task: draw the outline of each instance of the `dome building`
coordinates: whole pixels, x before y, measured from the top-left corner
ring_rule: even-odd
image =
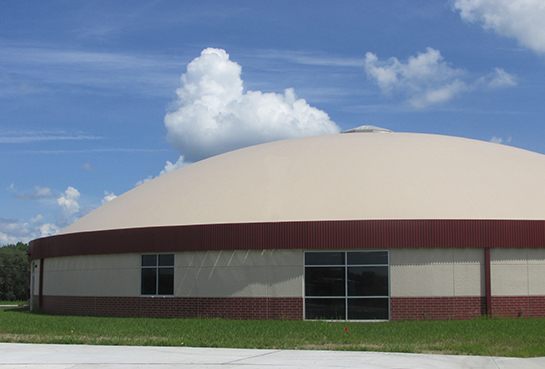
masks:
[[[357,320],[468,319],[485,314],[507,316],[545,316],[545,156],[513,147],[467,139],[427,134],[396,133],[366,125],[345,133],[284,140],[245,148],[206,159],[154,179],[112,200],[65,228],[60,234],[31,241],[33,308],[50,313],[99,316],[214,317],[253,319],[324,319]]]

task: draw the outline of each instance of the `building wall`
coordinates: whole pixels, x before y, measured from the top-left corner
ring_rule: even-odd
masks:
[[[483,315],[486,309],[485,300],[484,255],[483,249],[466,248],[405,248],[405,249],[390,249],[390,273],[391,283],[390,316],[391,320],[436,319],[440,320],[453,319],[469,319]]]
[[[491,275],[492,283],[491,288],[492,296],[536,296],[545,295],[545,249],[491,249]]]
[[[39,288],[40,268],[40,260],[33,260],[31,264],[31,278],[34,277],[34,281],[31,280],[31,285],[32,283],[33,290],[30,291],[31,294],[38,295],[39,293]]]
[[[44,261],[44,268],[43,295],[68,296],[140,296],[140,259],[139,254],[114,254],[112,255],[89,255],[53,258],[49,258]]]
[[[529,249],[504,248],[504,249],[491,249],[491,283],[492,305],[492,314],[496,316],[515,317],[545,317],[545,249]]]
[[[175,317],[183,318],[194,317],[213,317],[255,319],[303,319],[302,285],[303,281],[303,252],[299,250],[262,250],[258,251],[216,251],[175,253],[175,295],[166,297],[140,296],[140,254],[89,255],[46,259],[44,264],[42,311],[59,314],[112,316]],[[39,289],[35,288],[35,301],[39,299]]]
[[[175,296],[186,297],[303,297],[303,250],[237,250],[175,253]],[[408,248],[390,250],[391,297],[429,297],[484,296],[484,254],[482,249],[450,249]],[[139,254],[114,254],[65,257],[46,259],[44,267],[44,295],[81,296],[140,296],[140,263]],[[526,291],[528,265],[521,265],[523,258],[519,256],[514,267],[506,261],[499,260],[498,265],[494,264],[494,281],[504,281],[506,267],[515,271],[519,277],[510,282],[511,287],[502,289],[509,292],[514,289]],[[532,266],[535,275],[545,270],[545,264]],[[545,288],[544,284],[537,284],[534,289]],[[525,258],[528,250],[513,250],[523,252]]]
[[[483,249],[425,248],[406,248],[404,249],[390,249],[391,297],[444,297],[467,296],[485,296],[484,281],[484,254]]]
[[[175,296],[200,297],[296,297],[301,298],[303,294],[303,250],[239,250],[237,251],[216,251],[176,253],[175,283]]]
[[[260,251],[215,251],[175,253],[175,297],[302,297],[303,269],[303,254],[301,250],[262,250]],[[45,260],[43,295],[68,296],[105,296],[140,297],[140,254],[129,254],[95,255],[49,258]]]
[[[302,319],[304,302],[304,267],[302,250],[241,250],[237,251],[210,251],[175,253],[175,295],[171,297],[140,297],[140,253],[50,258],[44,260],[42,309],[47,312],[69,314],[135,316],[190,317],[216,317],[258,319]],[[465,319],[477,317],[486,313],[484,262],[484,249],[428,248],[390,249],[390,320],[421,319]],[[545,316],[545,249],[491,249],[492,314],[502,316]],[[34,300],[38,302],[40,267],[40,261],[36,260]]]
[[[30,288],[31,302],[30,300],[32,310],[38,308],[40,304],[39,298],[40,294],[40,260],[33,260],[31,263],[31,275]]]

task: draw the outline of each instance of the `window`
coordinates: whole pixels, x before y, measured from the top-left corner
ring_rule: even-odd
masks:
[[[150,255],[141,255],[141,295],[174,295],[174,254],[152,254]]]
[[[305,252],[305,319],[352,320],[389,320],[389,256],[388,251],[355,251],[353,252]]]

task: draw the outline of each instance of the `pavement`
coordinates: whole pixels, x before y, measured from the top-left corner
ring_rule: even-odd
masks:
[[[237,349],[178,347],[65,345],[46,344],[0,343],[0,369],[13,368],[75,369],[110,368],[142,368],[146,369],[163,368],[232,368],[243,369],[266,368],[310,368],[314,369],[329,368],[403,369],[464,369],[468,368],[483,369],[545,369],[545,357],[535,358],[518,358],[471,356],[388,353],[343,351],[291,350]]]

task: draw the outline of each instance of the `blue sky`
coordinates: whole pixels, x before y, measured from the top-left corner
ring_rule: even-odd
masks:
[[[0,245],[51,235],[93,209],[144,182],[179,167],[228,150],[278,139],[337,132],[367,124],[398,131],[451,135],[505,144],[545,154],[545,3],[541,0],[347,1],[169,1],[6,1],[0,3]]]

